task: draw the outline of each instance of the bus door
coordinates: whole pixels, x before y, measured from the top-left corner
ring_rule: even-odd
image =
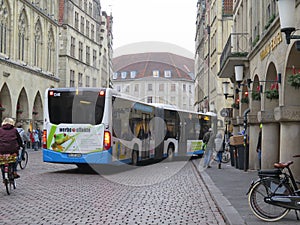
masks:
[[[165,130],[166,125],[164,121],[164,109],[158,108],[156,108],[155,113],[155,115],[153,127],[152,138],[154,145],[155,150],[154,157],[156,159],[162,159],[163,157],[164,144]]]
[[[187,127],[186,113],[182,112],[180,112],[180,136],[178,146],[178,153],[181,157],[182,156],[186,155],[187,145],[186,129]]]
[[[148,114],[142,113],[142,121],[141,125],[140,132],[139,136],[142,141],[142,145],[141,154],[142,159],[144,159],[149,158],[150,142],[151,135],[149,127],[150,115]]]

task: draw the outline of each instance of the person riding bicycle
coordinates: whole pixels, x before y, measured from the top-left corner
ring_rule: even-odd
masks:
[[[15,121],[11,118],[5,118],[2,123],[2,127],[0,129],[0,154],[16,154],[18,155],[20,147],[21,148],[23,148],[23,143],[21,138],[20,135],[17,130],[14,126],[15,125]],[[15,179],[20,177],[17,173],[17,162],[18,164],[17,160],[14,166],[14,175]]]

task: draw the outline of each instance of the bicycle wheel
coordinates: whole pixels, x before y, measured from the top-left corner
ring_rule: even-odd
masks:
[[[222,163],[228,163],[230,160],[230,152],[228,151],[224,151],[222,155]]]
[[[28,153],[25,149],[24,153],[24,157],[19,160],[19,165],[21,169],[25,169],[26,165],[27,167],[28,159]]]
[[[284,196],[292,194],[291,188],[288,184],[284,183],[279,187],[280,180],[273,178],[268,177],[270,178],[265,178],[256,183],[251,189],[248,196],[248,203],[254,215],[260,219],[268,222],[272,222],[277,221],[284,217],[290,210],[285,208],[273,205],[265,202],[265,198],[275,194]]]

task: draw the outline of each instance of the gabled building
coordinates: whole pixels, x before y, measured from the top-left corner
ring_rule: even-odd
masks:
[[[126,50],[117,56],[113,58],[113,64],[114,72],[112,80],[114,89],[118,91],[138,98],[142,101],[149,103],[159,103],[173,105],[181,109],[190,110],[194,110],[194,59],[184,56],[182,49],[178,46],[166,43],[144,42],[143,43],[130,44],[126,55]],[[131,50],[138,49],[135,53]],[[114,51],[118,54],[118,50]],[[149,51],[144,49],[150,49]]]

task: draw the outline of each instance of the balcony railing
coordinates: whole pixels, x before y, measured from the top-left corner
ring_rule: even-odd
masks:
[[[223,50],[220,60],[220,64],[221,68],[222,68],[229,57],[244,57],[248,55],[250,49],[249,44],[249,38],[247,33],[231,33]]]

